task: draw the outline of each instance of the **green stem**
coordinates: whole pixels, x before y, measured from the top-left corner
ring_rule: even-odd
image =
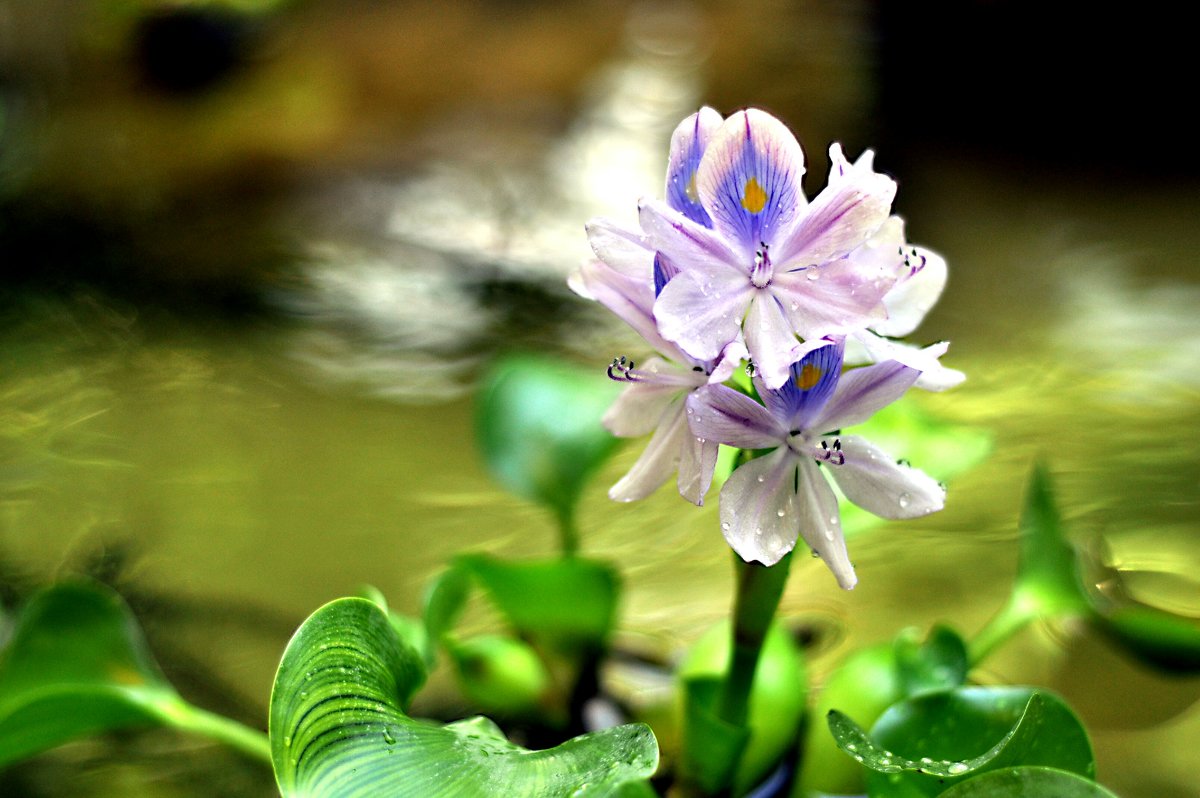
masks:
[[[556,515],[559,523],[560,545],[563,557],[573,557],[577,555],[579,550],[579,535],[575,519],[574,504],[563,507],[558,507]]]
[[[790,568],[791,556],[790,552],[775,565],[768,567],[755,562],[747,563],[735,554],[736,589],[732,633],[732,644],[729,668],[716,704],[716,713],[719,718],[735,727],[745,727],[749,697],[764,640],[780,601]]]
[[[208,711],[179,700],[175,702],[163,713],[168,723],[175,728],[205,736],[225,744],[254,759],[260,760],[268,765],[272,764],[271,744],[267,735],[231,719]]]
[[[968,645],[970,667],[976,667],[997,648],[1022,629],[1035,617],[1037,613],[1031,613],[1023,602],[1015,594],[1009,601],[975,636]]]

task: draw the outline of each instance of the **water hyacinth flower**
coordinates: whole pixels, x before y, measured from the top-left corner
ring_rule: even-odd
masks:
[[[687,148],[673,142],[667,201],[642,200],[639,210],[642,233],[671,276],[654,303],[654,315],[659,333],[695,359],[712,360],[742,332],[750,356],[769,389],[786,383],[789,367],[825,335],[851,333],[888,318],[884,298],[899,278],[895,269],[871,259],[846,258],[886,223],[895,191],[894,181],[866,166],[846,169],[809,203],[799,184],[806,167],[799,143],[781,122],[759,109],[746,109],[716,124],[717,112],[705,109],[677,129],[675,139],[687,141]]]
[[[786,383],[773,391],[756,375],[756,386],[764,404],[726,386],[712,385],[695,392],[687,399],[690,425],[694,435],[747,450],[773,450],[738,467],[726,482],[720,494],[721,527],[726,540],[744,560],[773,565],[794,547],[799,535],[826,562],[842,588],[851,589],[857,582],[841,529],[837,497],[822,472],[828,471],[848,500],[883,518],[900,519],[922,516],[943,508],[945,489],[925,473],[898,462],[860,437],[842,434],[841,429],[860,423],[898,398],[916,381],[920,373],[896,360],[842,372],[843,348],[841,341],[826,341],[790,366]]]

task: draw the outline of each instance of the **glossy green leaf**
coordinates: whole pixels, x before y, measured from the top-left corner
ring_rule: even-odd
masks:
[[[614,624],[620,583],[618,574],[608,564],[577,557],[512,562],[484,555],[468,555],[456,559],[456,565],[474,576],[496,606],[517,631],[537,638],[566,646],[598,647],[606,639]]]
[[[1087,779],[1073,773],[1047,767],[1017,767],[985,773],[958,784],[941,794],[945,798],[1117,798],[1115,794]]]
[[[897,637],[894,646],[901,691],[907,696],[914,696],[922,693],[954,688],[964,684],[968,668],[967,646],[957,633],[945,626],[935,626],[923,641],[914,630],[908,630]]]
[[[833,673],[819,693],[804,733],[799,774],[793,796],[807,796],[813,794],[844,795],[865,793],[865,770],[840,750],[827,725],[821,721],[832,710],[872,725],[887,708],[904,697],[895,658],[895,649],[892,644],[885,643],[853,651]]]
[[[83,736],[109,730],[160,724],[216,737],[250,754],[266,759],[266,740],[261,734],[187,704],[170,686],[154,662],[134,618],[120,597],[106,587],[89,583],[63,583],[36,594],[21,610],[6,646],[0,654],[0,766]]]
[[[1043,765],[1093,777],[1095,767],[1090,742],[1077,716],[1058,698],[1051,693],[1026,687],[966,687],[907,699],[891,707],[877,720],[869,737],[843,715],[830,713],[829,726],[841,749],[870,768],[866,780],[869,795],[905,797],[937,795],[953,782],[981,772],[1021,765]]]
[[[546,751],[528,751],[506,741],[497,726],[482,717],[438,727],[406,716],[402,709],[425,677],[421,655],[401,641],[384,613],[375,603],[357,597],[334,601],[315,611],[291,639],[277,673],[270,710],[271,743],[277,781],[284,798],[351,798],[386,795],[390,798],[471,798],[502,795],[554,798],[566,795],[593,796],[615,795],[623,783],[647,779],[657,766],[658,750],[652,733],[643,724],[624,726],[576,738]]]
[[[468,570],[457,565],[452,565],[436,577],[429,585],[425,595],[423,617],[427,635],[435,648],[444,635],[453,628],[462,612],[470,592],[471,576]],[[431,660],[427,659],[427,664],[432,664]]]
[[[604,377],[602,369],[583,370],[558,361],[530,356],[514,356],[498,364],[483,382],[477,404],[477,436],[484,459],[497,480],[514,493],[539,502],[555,510],[561,518],[570,518],[585,481],[614,450],[617,442],[600,423],[603,414],[619,392],[620,386]]]

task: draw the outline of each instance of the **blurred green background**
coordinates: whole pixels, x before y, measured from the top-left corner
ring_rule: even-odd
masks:
[[[459,550],[541,555],[554,549],[554,518],[500,490],[484,472],[472,440],[472,389],[486,366],[508,351],[545,351],[602,369],[615,354],[645,355],[636,336],[565,289],[565,277],[589,254],[581,224],[595,214],[632,221],[638,195],[661,195],[667,137],[677,121],[706,103],[725,113],[754,104],[782,117],[806,145],[809,195],[824,185],[829,142],[877,150],[877,167],[897,176],[910,239],[947,256],[951,284],[919,335],[954,342],[946,363],[969,374],[960,389],[916,399],[931,414],[990,431],[995,449],[986,463],[951,483],[946,511],[919,521],[884,525],[851,541],[861,584],[843,594],[817,561],[796,562],[783,613],[811,636],[816,680],[849,648],[890,638],[900,626],[945,621],[971,633],[1003,602],[1015,567],[1016,518],[1027,470],[1039,456],[1054,474],[1067,524],[1112,567],[1113,582],[1144,603],[1200,617],[1198,517],[1200,397],[1200,168],[1189,148],[1197,133],[1146,87],[1170,88],[1192,69],[1171,5],[1151,2],[1121,17],[1089,18],[1029,2],[610,2],[307,0],[0,0],[0,595],[9,606],[49,579],[83,571],[115,584],[135,607],[168,674],[193,701],[261,727],[274,668],[291,631],[317,605],[371,582],[401,611],[416,610],[425,581]],[[1076,628],[1025,632],[981,677],[1053,687],[1074,705],[1095,737],[1100,781],[1124,796],[1194,797],[1200,760],[1200,680],[1151,674]],[[603,494],[641,450],[635,442],[585,492],[580,523],[584,552],[612,560],[627,576],[623,644],[669,656],[728,611],[729,566],[714,503],[695,511],[667,489],[639,505],[612,505]],[[3,795],[272,795],[270,774],[193,740],[159,732],[77,743],[0,775]]]

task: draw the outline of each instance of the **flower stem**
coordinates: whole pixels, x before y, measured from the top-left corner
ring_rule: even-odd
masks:
[[[976,667],[998,647],[1026,626],[1037,614],[1030,612],[1027,606],[1014,595],[997,614],[992,617],[968,644],[968,656],[970,667]]]
[[[574,557],[579,551],[579,534],[575,519],[574,504],[564,507],[560,507],[557,514],[559,524],[560,544],[563,557]]]
[[[746,562],[734,554],[736,589],[732,630],[732,643],[729,667],[715,707],[717,716],[731,725],[744,728],[747,719],[749,695],[765,638],[778,606],[789,572],[791,557],[790,553],[773,566],[767,567],[755,562]]]
[[[268,736],[262,732],[244,725],[231,719],[178,700],[171,703],[169,707],[161,707],[166,721],[175,728],[205,736],[234,748],[250,758],[272,765],[271,745]]]

